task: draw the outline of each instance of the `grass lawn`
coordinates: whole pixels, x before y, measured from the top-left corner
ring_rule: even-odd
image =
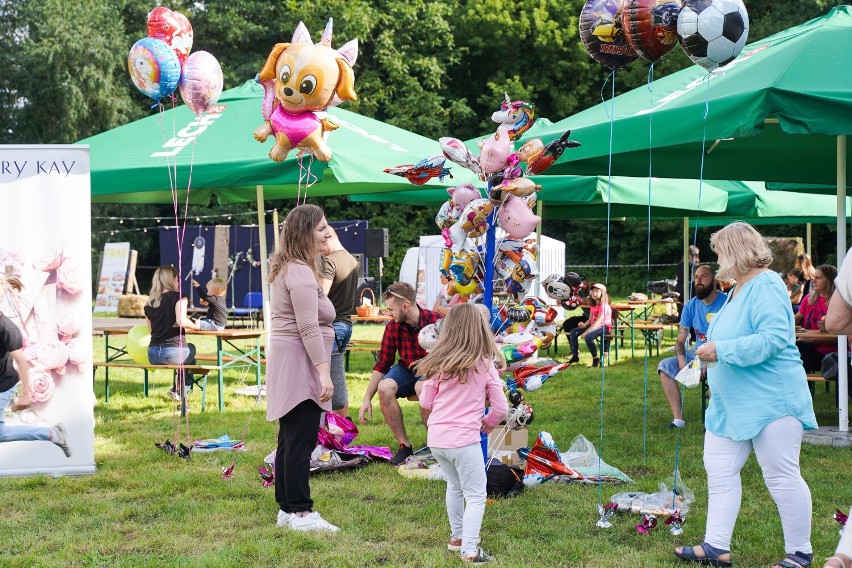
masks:
[[[96,475],[82,477],[1,479],[5,518],[0,526],[0,566],[299,566],[449,566],[462,564],[445,547],[449,533],[444,506],[444,483],[405,479],[387,464],[377,463],[360,470],[321,475],[311,481],[317,511],[343,530],[334,536],[296,533],[275,527],[276,506],[272,487],[262,487],[257,470],[276,442],[276,428],[250,398],[233,396],[233,389],[253,383],[254,377],[236,370],[226,373],[226,412],[217,413],[215,380],[209,387],[207,412],[200,413],[200,393],[192,394],[189,422],[192,438],[239,437],[251,417],[246,440],[248,451],[237,454],[233,481],[222,481],[221,470],[233,457],[227,453],[196,454],[188,461],[166,455],[153,444],[174,436],[176,420],[172,403],[162,396],[170,385],[170,374],[154,372],[150,398],[142,397],[140,370],[111,371],[111,403],[103,404],[103,370],[96,379]],[[685,392],[687,427],[676,433],[665,428],[671,417],[658,383],[655,356],[647,361],[647,444],[643,460],[643,385],[646,363],[640,352],[631,360],[621,351],[619,360],[606,369],[602,458],[637,480],[635,484],[619,487],[603,486],[603,499],[621,490],[656,491],[658,483],[672,473],[678,439],[682,477],[697,496],[681,537],[672,536],[662,524],[646,537],[635,532],[639,516],[616,516],[612,529],[596,529],[597,486],[546,483],[515,498],[488,504],[482,530],[482,546],[496,558],[494,566],[561,566],[582,567],[677,566],[671,551],[677,544],[701,542],[706,512],[706,483],[701,454],[703,436],[698,388]],[[599,448],[601,370],[586,368],[590,360],[586,354],[581,362],[526,397],[536,411],[531,433],[547,429],[563,452],[577,434],[583,434]],[[817,565],[832,553],[839,537],[832,515],[835,508],[847,509],[852,501],[850,450],[804,445],[801,458],[803,473],[813,493],[813,542]],[[784,556],[780,522],[753,456],[743,470],[744,496],[732,550],[737,566],[767,566]],[[353,353],[349,378],[351,414],[356,414],[374,361],[370,353]],[[389,446],[394,443],[375,401],[373,422],[361,427],[357,443]],[[817,418],[824,426],[837,422],[833,395],[818,385],[815,402]],[[415,403],[402,402],[407,424],[414,445],[425,445],[426,435]],[[357,324],[355,338],[379,338],[380,326]],[[103,339],[95,339],[95,357],[103,357]],[[201,353],[216,349],[195,337]]]

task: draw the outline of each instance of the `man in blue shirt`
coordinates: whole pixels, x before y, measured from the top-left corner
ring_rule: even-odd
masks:
[[[693,296],[686,304],[681,313],[680,325],[675,347],[676,356],[667,358],[660,361],[658,368],[662,386],[673,415],[669,428],[683,428],[685,424],[682,412],[682,403],[679,385],[673,378],[694,359],[694,350],[706,341],[706,335],[711,319],[725,303],[727,295],[717,290],[715,270],[706,265],[701,265],[695,269],[693,277]],[[691,328],[695,331],[696,340],[690,351],[685,348]]]

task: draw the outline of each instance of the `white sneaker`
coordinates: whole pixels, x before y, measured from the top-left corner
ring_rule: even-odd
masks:
[[[295,516],[291,513],[287,513],[281,510],[279,510],[277,517],[276,527],[283,528],[289,528],[291,519]]]
[[[337,526],[333,525],[322,518],[318,512],[313,512],[303,517],[300,517],[294,514],[291,516],[290,523],[290,529],[302,531],[311,531],[315,530],[320,531],[336,532],[340,530]]]

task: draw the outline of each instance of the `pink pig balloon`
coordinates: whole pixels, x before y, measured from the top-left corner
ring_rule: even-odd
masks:
[[[528,236],[533,231],[540,221],[540,217],[532,213],[526,202],[522,199],[514,196],[509,196],[505,201],[498,211],[498,218],[500,225],[507,234],[513,238],[522,239]]]

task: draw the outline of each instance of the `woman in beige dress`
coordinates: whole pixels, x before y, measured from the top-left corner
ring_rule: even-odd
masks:
[[[279,508],[276,526],[303,531],[319,530],[335,532],[339,528],[326,521],[313,508],[309,483],[310,456],[317,443],[320,419],[323,411],[329,411],[333,390],[329,364],[334,334],[332,324],[336,311],[320,287],[320,249],[331,236],[322,208],[307,204],[295,208],[287,215],[278,246],[270,262],[271,325],[267,364],[267,420],[279,420],[278,444],[275,461],[275,495]]]

